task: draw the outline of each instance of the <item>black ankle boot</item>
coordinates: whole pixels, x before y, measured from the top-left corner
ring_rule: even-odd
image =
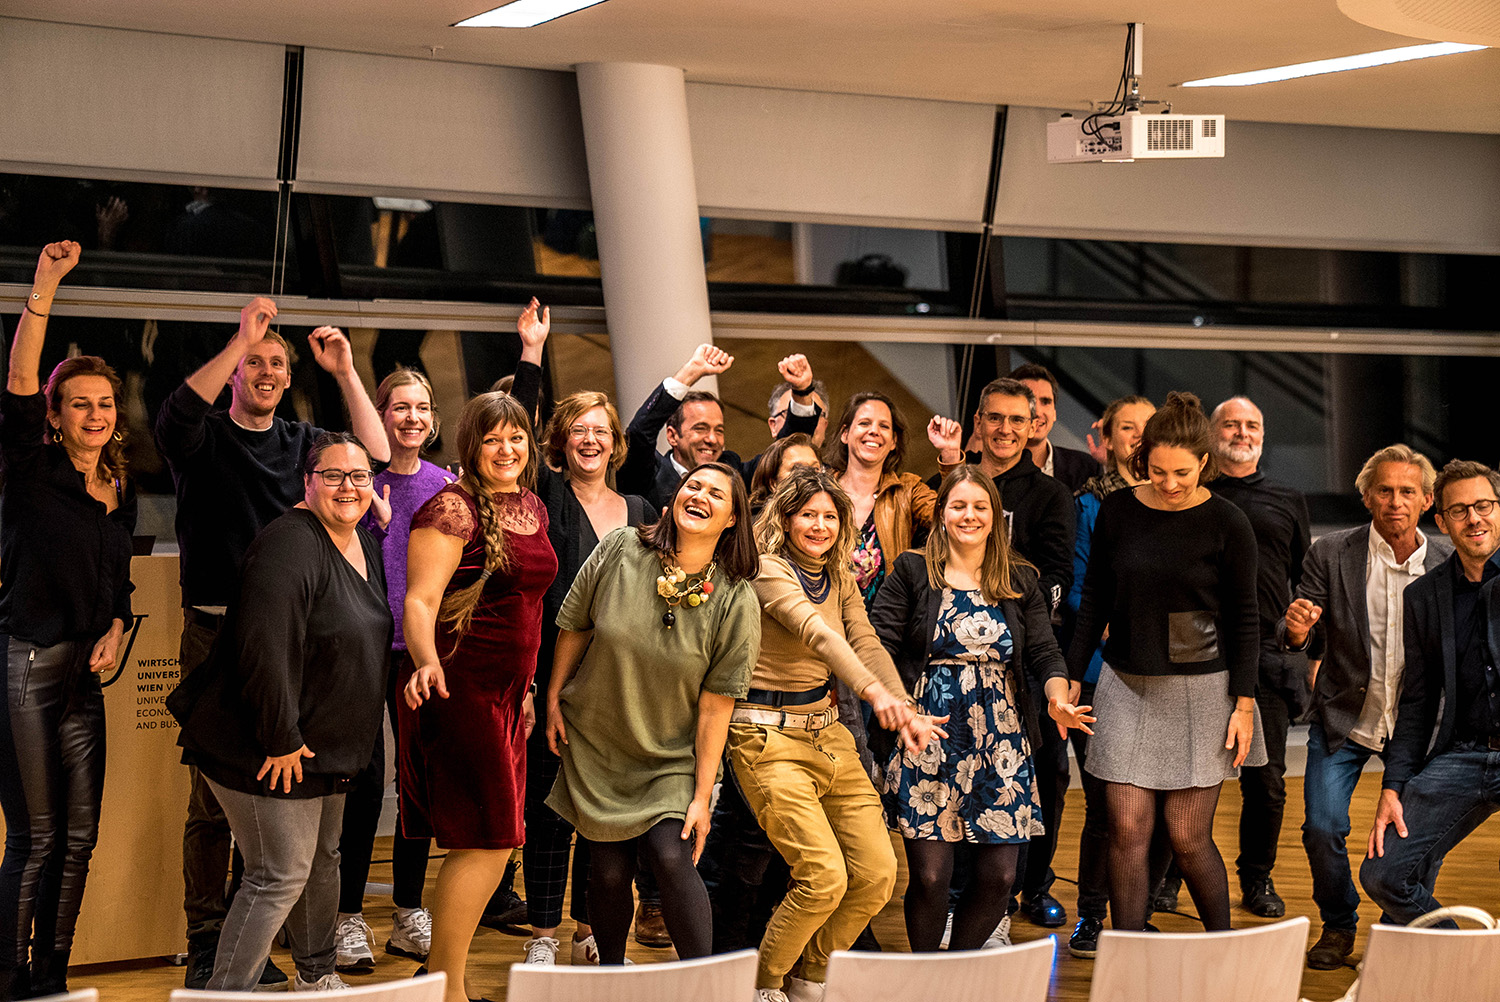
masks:
[[[0,967],[0,998],[7,1000],[20,1000],[32,997],[30,974],[29,968],[24,964]]]
[[[33,952],[31,971],[31,997],[39,997],[67,992],[66,981],[70,950],[54,951],[41,953]]]

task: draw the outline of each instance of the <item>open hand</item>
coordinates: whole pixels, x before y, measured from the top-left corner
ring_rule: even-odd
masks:
[[[904,748],[911,754],[916,755],[921,753],[932,740],[948,737],[948,733],[940,725],[949,721],[949,716],[936,717],[924,714],[914,714],[911,720],[898,733]]]
[[[538,299],[533,297],[518,319],[517,328],[524,347],[538,349],[543,346],[550,332],[550,307],[542,307]]]
[[[711,818],[708,801],[703,799],[693,798],[686,812],[681,838],[685,841],[692,837],[694,841],[692,861],[695,866],[703,852],[711,825]]]
[[[1372,858],[1384,855],[1384,837],[1387,826],[1394,825],[1397,834],[1402,838],[1408,837],[1408,829],[1404,822],[1404,814],[1399,795],[1392,789],[1382,789],[1374,821],[1368,842],[1367,857]]]
[[[305,744],[297,750],[284,756],[268,756],[256,776],[257,782],[270,774],[268,788],[274,790],[279,782],[283,784],[283,792],[290,793],[293,781],[299,783],[303,781],[302,759],[316,756]]]
[[[1088,725],[1096,722],[1097,718],[1091,715],[1092,705],[1078,706],[1073,701],[1074,697],[1070,695],[1069,701],[1049,701],[1048,713],[1056,723],[1060,737],[1066,738],[1068,729],[1076,729],[1088,735],[1093,733]]]

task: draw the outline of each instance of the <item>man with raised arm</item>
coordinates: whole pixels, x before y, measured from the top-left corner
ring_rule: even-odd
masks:
[[[304,497],[300,468],[307,451],[322,430],[307,422],[289,422],[275,412],[290,382],[290,345],[269,328],[278,311],[274,301],[259,296],[242,309],[240,327],[222,351],[188,378],[162,404],[155,425],[156,446],[171,468],[177,495],[176,533],[178,539],[184,622],[180,651],[180,679],[206,661],[239,576],[244,553],[260,530]],[[189,952],[185,986],[202,990],[212,972],[220,929],[227,911],[225,884],[230,862],[230,832],[224,814],[197,770],[190,768],[191,790],[184,834],[183,861]],[[389,461],[390,451],[380,418],[356,372],[349,340],[340,329],[324,326],[310,333],[308,342],[316,363],[337,379],[355,432],[380,465]],[[287,980],[269,961],[261,985],[274,986]],[[229,409],[216,409],[213,404],[227,384],[232,394]]]

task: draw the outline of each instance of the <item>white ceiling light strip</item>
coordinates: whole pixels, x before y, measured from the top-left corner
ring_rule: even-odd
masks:
[[[454,27],[494,27],[517,28],[531,27],[598,4],[605,0],[516,0],[512,2],[456,23]]]
[[[1445,42],[1410,46],[1213,77],[1184,82],[1180,87],[1211,87],[1244,86],[1281,81],[1303,77],[1347,71],[1484,49],[1486,46]]]

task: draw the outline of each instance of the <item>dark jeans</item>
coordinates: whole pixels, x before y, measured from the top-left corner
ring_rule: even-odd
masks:
[[[0,801],[6,821],[5,854],[0,869],[0,992],[47,994],[64,991],[66,960],[71,947],[93,849],[97,841],[105,765],[105,718],[100,678],[87,667],[93,644],[87,641],[67,641],[44,648],[0,634],[0,651],[6,658],[5,706],[0,715]]]
[[[1352,879],[1346,841],[1350,831],[1349,804],[1365,763],[1377,752],[1346,739],[1337,750],[1330,752],[1322,725],[1314,721],[1309,727],[1304,788],[1305,812],[1303,839],[1313,877],[1313,896],[1325,927],[1353,931],[1358,925],[1357,911],[1360,900]]]
[[[187,817],[183,837],[184,908],[187,920],[187,936],[190,946],[210,943],[218,937],[228,910],[226,883],[231,861],[231,831],[223,811],[206,780],[195,767],[189,766],[190,782]],[[180,679],[185,678],[208,659],[218,632],[189,619],[184,625],[180,646]]]
[[[372,757],[367,766],[353,778],[345,796],[340,852],[340,885],[339,912],[361,913],[371,862],[375,835],[383,805],[385,789],[384,727],[377,730]],[[421,908],[431,843],[431,838],[406,838],[398,820],[393,840],[393,902],[399,908]],[[392,652],[392,665],[387,684],[387,707],[393,726],[397,718],[397,700],[401,697],[397,687],[396,661],[407,653],[398,649]]]
[[[1384,833],[1384,856],[1366,859],[1360,869],[1360,884],[1391,920],[1403,925],[1440,906],[1432,892],[1436,874],[1446,854],[1500,808],[1500,752],[1471,748],[1458,748],[1438,754],[1407,783],[1400,797],[1408,836],[1402,839],[1391,825]]]
[[[1257,696],[1268,759],[1267,765],[1259,767],[1242,767],[1239,779],[1242,801],[1239,829],[1240,854],[1235,862],[1242,886],[1258,878],[1269,877],[1274,868],[1286,801],[1286,750],[1290,719],[1290,709],[1285,697],[1278,691],[1270,691],[1263,685]]]

